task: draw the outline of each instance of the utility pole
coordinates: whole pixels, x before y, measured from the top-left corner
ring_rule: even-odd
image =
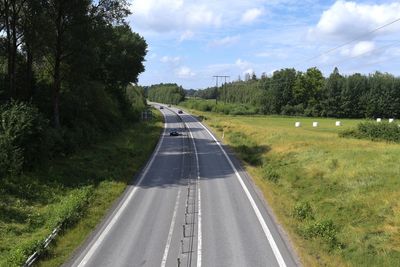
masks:
[[[219,78],[224,78],[225,80],[224,86],[226,83],[226,79],[229,78],[230,78],[230,76],[226,76],[216,75],[212,77],[215,78],[216,78],[216,87],[215,91],[216,99],[216,105],[218,102],[218,84]]]

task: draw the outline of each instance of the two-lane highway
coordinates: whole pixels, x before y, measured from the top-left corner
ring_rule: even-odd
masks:
[[[162,111],[165,118],[165,130],[154,153],[135,184],[129,186],[118,204],[66,266],[243,266],[296,266],[296,262],[265,207],[264,202],[259,199],[247,175],[240,167],[236,159],[226,153],[223,147],[206,127],[193,117],[187,114],[177,115],[176,110],[165,107]],[[181,132],[180,137],[169,136],[169,131],[173,127]]]

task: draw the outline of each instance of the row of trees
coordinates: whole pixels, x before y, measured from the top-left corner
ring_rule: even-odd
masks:
[[[151,101],[162,103],[173,104],[177,104],[185,99],[185,93],[184,89],[176,84],[164,84],[160,83],[162,84],[153,85],[147,88],[146,87],[148,98]]]
[[[369,75],[355,74],[348,76],[341,75],[336,67],[327,79],[317,68],[310,68],[305,72],[301,72],[294,69],[284,69],[274,72],[270,78],[264,75],[259,79],[253,77],[245,81],[237,81],[226,84],[216,90],[212,88],[198,91],[195,96],[207,99],[217,98],[221,101],[229,103],[238,103],[251,105],[257,107],[260,112],[266,114],[301,115],[311,116],[359,118],[366,117],[400,117],[400,78],[384,73],[377,72]]]
[[[43,142],[45,148],[59,154],[91,142],[101,136],[122,128],[126,123],[139,118],[139,113],[145,106],[145,98],[143,89],[130,85],[137,82],[138,75],[145,70],[143,64],[147,49],[146,41],[129,27],[125,21],[126,17],[130,14],[128,0],[0,0],[0,118],[4,122],[0,127],[0,165],[5,168],[15,150],[23,154],[29,144]],[[36,130],[40,132],[41,138],[17,143],[14,132],[22,136]],[[41,124],[35,126],[38,120]]]
[[[0,5],[0,69],[2,82],[0,88],[0,92],[3,100],[11,99],[27,100],[34,99],[40,102],[46,99],[51,101],[52,120],[55,127],[60,128],[63,117],[59,110],[64,98],[79,95],[89,87],[97,91],[101,87],[113,94],[120,94],[112,91],[126,87],[131,82],[136,82],[138,74],[144,70],[143,62],[147,47],[145,40],[130,29],[123,20],[129,13],[127,0],[42,0],[38,1],[16,0],[1,0]]]

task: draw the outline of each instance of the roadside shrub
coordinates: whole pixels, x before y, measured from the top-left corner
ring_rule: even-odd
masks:
[[[1,106],[0,107],[0,171],[2,175],[21,172],[24,166],[30,166],[39,159],[43,148],[44,134],[47,123],[39,112],[37,108],[28,103],[14,102]]]
[[[338,135],[341,137],[348,137],[362,139],[369,139],[375,141],[384,141],[400,143],[400,128],[397,124],[393,123],[383,122],[379,123],[370,121],[368,122],[363,122],[358,125],[357,128],[343,131]]]
[[[75,223],[79,219],[80,219],[83,214],[84,208],[87,204],[93,191],[93,186],[87,186],[75,190],[71,192],[69,196],[65,197],[57,207],[53,210],[51,216],[50,214],[51,219],[49,221],[49,227],[52,229],[57,226],[62,224],[63,228],[69,226]]]
[[[340,245],[337,238],[337,227],[336,227],[331,219],[327,219],[329,220],[314,221],[306,224],[301,227],[300,232],[304,237],[308,239],[313,238],[320,238],[326,242],[329,246],[332,249],[336,248]]]
[[[297,203],[293,209],[292,216],[300,220],[310,219],[314,219],[314,212],[309,202],[299,202],[301,203]]]
[[[89,186],[81,188],[75,190],[67,196],[63,198],[61,202],[53,209],[49,215],[50,218],[47,224],[47,228],[49,229],[49,234],[55,227],[60,226],[63,228],[68,227],[75,223],[83,216],[84,208],[88,203],[93,190],[93,186]],[[42,252],[45,248],[43,246],[44,239],[48,236],[40,236],[38,235],[30,240],[22,243],[17,246],[10,251],[9,255],[6,259],[7,266],[22,266],[29,255],[36,251]]]
[[[40,240],[34,240],[26,242],[20,244],[11,251],[6,259],[5,264],[6,262],[7,266],[14,267],[23,266],[28,256],[30,256],[34,251],[39,250],[40,250],[42,245],[42,241]]]

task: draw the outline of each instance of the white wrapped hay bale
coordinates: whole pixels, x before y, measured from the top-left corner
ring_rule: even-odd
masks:
[[[377,118],[376,120],[377,122],[381,122],[383,120],[381,118]]]
[[[342,126],[342,125],[341,121],[336,121],[335,125],[338,127]]]
[[[319,125],[319,123],[317,122],[313,122],[313,127],[318,127]]]
[[[297,128],[301,127],[301,122],[295,122],[295,127]]]
[[[392,119],[391,117],[389,120],[389,123],[393,123],[394,121],[393,117]]]

